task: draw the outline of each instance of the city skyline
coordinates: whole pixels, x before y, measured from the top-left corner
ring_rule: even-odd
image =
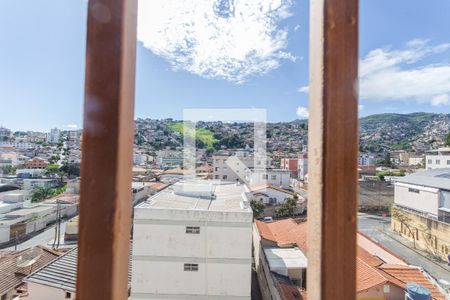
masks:
[[[240,1],[214,1],[212,7],[199,0],[196,10],[206,12],[207,18],[200,18],[187,7],[174,1],[168,1],[166,7],[157,1],[150,2],[142,0],[140,4],[137,53],[136,104],[135,117],[158,119],[167,118],[181,119],[183,108],[266,108],[269,122],[287,121],[308,117],[308,63],[309,9],[307,1],[254,1],[252,5],[260,6],[263,13],[254,13],[239,6]],[[87,6],[85,0],[69,1],[43,0],[29,4],[24,1],[3,1],[0,5],[0,33],[8,47],[0,48],[0,102],[5,108],[0,124],[14,130],[34,129],[48,132],[49,128],[73,129],[82,127],[86,17]],[[406,113],[417,111],[443,113],[449,112],[450,74],[450,41],[444,32],[435,29],[448,27],[450,22],[445,15],[450,3],[443,1],[429,5],[416,1],[401,1],[393,3],[386,1],[365,1],[360,4],[360,116],[387,112]],[[187,29],[172,38],[164,39],[155,34],[161,30],[171,32],[175,26]],[[256,28],[256,33],[249,30],[243,33],[235,30],[241,28]],[[235,17],[235,12],[243,13],[246,19]],[[173,12],[177,10],[183,11],[183,19]],[[213,29],[221,23],[223,30]],[[168,17],[174,20],[172,25],[167,22]]]

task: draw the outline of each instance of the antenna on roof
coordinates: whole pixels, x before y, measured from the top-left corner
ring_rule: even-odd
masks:
[[[38,247],[33,247],[27,250],[19,256],[17,257],[16,262],[17,267],[22,268],[28,267],[31,266],[36,263],[39,258],[41,257],[42,253],[42,249]]]

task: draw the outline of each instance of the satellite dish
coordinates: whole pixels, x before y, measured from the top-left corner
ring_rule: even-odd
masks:
[[[26,267],[31,266],[41,257],[42,253],[42,249],[38,247],[33,247],[23,253],[18,257],[17,258],[16,263],[17,267],[22,268]]]

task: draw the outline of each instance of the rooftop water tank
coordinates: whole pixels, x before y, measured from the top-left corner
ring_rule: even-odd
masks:
[[[431,298],[431,292],[426,288],[416,283],[408,283],[406,286],[407,294],[411,300],[430,300]]]

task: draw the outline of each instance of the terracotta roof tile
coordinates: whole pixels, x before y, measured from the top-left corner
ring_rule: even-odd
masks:
[[[385,264],[379,267],[379,268],[391,276],[395,278],[403,283],[403,287],[405,288],[407,283],[416,283],[421,285],[427,288],[432,293],[432,297],[437,300],[445,300],[445,297],[439,292],[438,288],[434,286],[426,276],[419,268],[409,267],[410,266],[392,265]]]
[[[306,222],[298,224],[292,219],[287,219],[268,223],[260,221],[255,221],[256,225],[261,236],[264,239],[277,243],[277,245],[281,247],[290,245],[294,246],[296,245],[300,250],[306,254],[307,248],[307,224]]]
[[[45,247],[37,246],[42,250],[42,254],[37,261],[32,267],[22,268],[17,266],[17,258],[28,250],[16,251],[8,253],[0,257],[0,295],[14,288],[22,283],[22,279],[34,271],[52,261],[60,255],[60,254],[52,250]]]
[[[434,299],[441,300],[445,299],[438,290],[426,277],[423,272],[419,269],[405,265],[385,264],[383,260],[365,250],[358,245],[357,250],[357,293],[382,284],[389,283],[406,290],[406,283],[414,282],[422,285],[430,290]],[[278,221],[270,222],[255,221],[258,231],[263,239],[274,242],[281,247],[290,245],[299,247],[302,252],[307,253],[307,222],[298,224],[292,218]],[[298,291],[298,288],[286,282],[279,282],[281,293],[287,297],[282,299],[303,299],[301,298],[295,298],[293,293],[294,289]]]

